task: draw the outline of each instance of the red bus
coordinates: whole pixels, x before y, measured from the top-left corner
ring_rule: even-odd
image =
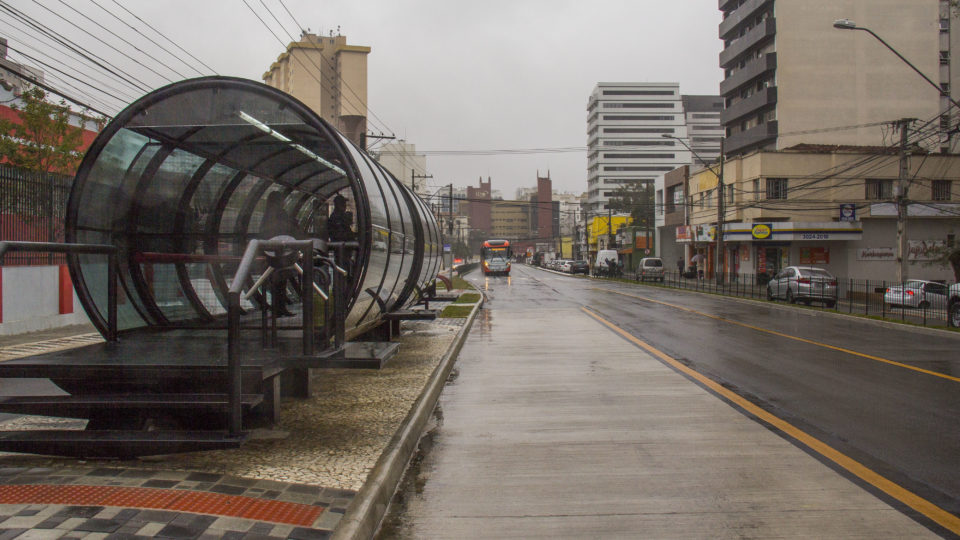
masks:
[[[481,247],[481,267],[485,275],[509,275],[511,267],[510,260],[512,254],[509,241],[505,240],[486,240]]]

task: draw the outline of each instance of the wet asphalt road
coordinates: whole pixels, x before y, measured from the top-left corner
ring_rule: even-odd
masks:
[[[515,264],[512,277],[485,278],[475,273],[468,276],[491,299],[486,307],[494,318],[499,310],[588,308],[644,341],[711,378],[913,492],[955,514],[960,514],[960,381],[960,334],[905,328],[777,304],[732,299],[661,288],[570,277]],[[549,358],[549,336],[530,336],[544,344],[544,356]]]

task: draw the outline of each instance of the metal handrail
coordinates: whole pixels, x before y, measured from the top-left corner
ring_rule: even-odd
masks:
[[[228,301],[228,341],[227,362],[229,405],[229,427],[231,434],[239,434],[242,428],[242,408],[241,401],[242,379],[242,360],[240,354],[240,319],[243,312],[241,305],[241,297],[243,286],[250,279],[256,258],[265,251],[274,251],[280,253],[290,250],[300,252],[299,258],[302,262],[301,291],[308,291],[312,290],[313,263],[312,252],[314,244],[313,240],[260,240],[254,239],[249,242],[237,269],[227,295]],[[312,331],[313,315],[313,301],[302,300],[303,354],[309,356],[314,354],[314,343]]]
[[[118,342],[118,326],[117,303],[118,289],[117,285],[118,269],[118,246],[102,244],[60,243],[16,241],[0,241],[0,264],[6,252],[38,252],[75,254],[105,254],[108,258],[108,282],[107,331],[104,337],[109,342]],[[89,315],[100,318],[99,314],[94,313]]]

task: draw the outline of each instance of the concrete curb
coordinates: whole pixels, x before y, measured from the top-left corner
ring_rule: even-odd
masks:
[[[368,539],[373,537],[405,472],[407,465],[415,452],[424,429],[436,405],[461,349],[485,298],[481,295],[481,301],[476,303],[462,328],[433,372],[425,388],[384,450],[364,484],[345,511],[331,537],[336,540],[359,539]]]

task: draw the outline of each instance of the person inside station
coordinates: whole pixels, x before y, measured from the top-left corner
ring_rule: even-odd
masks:
[[[348,242],[356,237],[353,231],[353,213],[347,210],[347,198],[342,195],[338,194],[333,199],[333,211],[327,219],[327,234],[331,242]]]

